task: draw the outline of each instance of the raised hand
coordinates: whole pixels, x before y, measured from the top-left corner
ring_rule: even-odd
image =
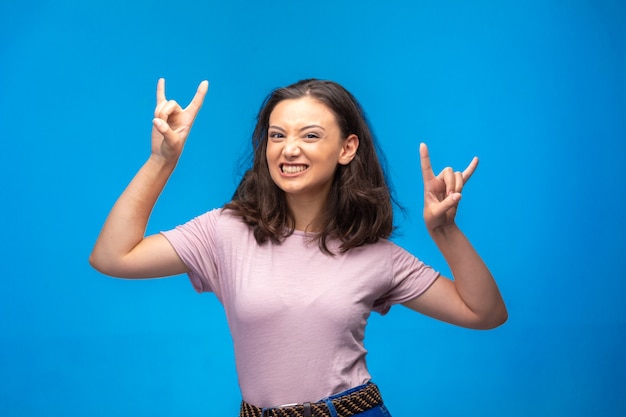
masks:
[[[162,78],[158,81],[156,93],[156,106],[154,114],[152,134],[152,155],[158,157],[162,158],[166,161],[176,163],[182,152],[183,147],[194,121],[202,105],[208,89],[208,81],[202,81],[189,105],[183,109],[175,100],[167,100],[165,93],[165,80]]]
[[[458,205],[461,198],[461,191],[474,172],[478,164],[478,158],[474,157],[468,166],[463,172],[455,171],[450,167],[445,167],[436,177],[431,164],[427,146],[423,142],[420,146],[420,157],[422,173],[424,185],[424,218],[427,229],[431,232],[443,229],[454,224]]]

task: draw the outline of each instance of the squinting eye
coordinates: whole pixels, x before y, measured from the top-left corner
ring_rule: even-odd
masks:
[[[270,132],[268,136],[272,139],[279,139],[284,137],[282,133],[276,132]]]
[[[320,137],[317,134],[313,133],[307,133],[305,136],[305,138],[310,139],[316,139]]]

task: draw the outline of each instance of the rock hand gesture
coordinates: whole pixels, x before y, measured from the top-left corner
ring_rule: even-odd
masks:
[[[183,109],[175,100],[167,100],[165,93],[165,81],[162,77],[157,83],[156,98],[156,106],[154,114],[152,134],[152,155],[162,158],[165,162],[176,163],[182,152],[183,147],[194,121],[202,105],[208,89],[208,81],[201,82],[193,98],[187,107]]]
[[[208,89],[208,81],[202,81],[189,105],[183,109],[176,101],[167,99],[165,93],[165,79],[159,79],[156,92],[157,101],[154,115],[151,139],[151,153],[148,159],[113,206],[97,240],[90,257],[91,264],[98,270],[108,275],[129,278],[142,278],[174,275],[186,272],[186,267],[166,239],[160,234],[145,236],[146,227],[151,212],[168,179],[176,166],[193,123],[201,107]]]
[[[431,232],[448,227],[454,224],[456,214],[459,202],[461,198],[461,191],[474,172],[478,164],[478,158],[474,157],[468,166],[463,172],[455,171],[450,167],[444,168],[436,177],[433,171],[427,146],[423,142],[420,146],[420,153],[421,167],[424,185],[424,218],[427,229]]]

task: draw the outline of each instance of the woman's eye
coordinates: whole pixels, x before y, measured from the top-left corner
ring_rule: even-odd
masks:
[[[268,136],[269,136],[270,139],[280,139],[284,137],[284,135],[282,133],[278,132],[270,132]]]
[[[307,133],[305,136],[306,139],[318,139],[319,137],[320,136],[315,133]]]

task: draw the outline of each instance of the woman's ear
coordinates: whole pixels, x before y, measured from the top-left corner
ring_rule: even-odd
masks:
[[[344,141],[341,152],[339,158],[339,164],[346,165],[350,163],[354,158],[356,154],[359,144],[359,139],[357,135],[351,133]]]

